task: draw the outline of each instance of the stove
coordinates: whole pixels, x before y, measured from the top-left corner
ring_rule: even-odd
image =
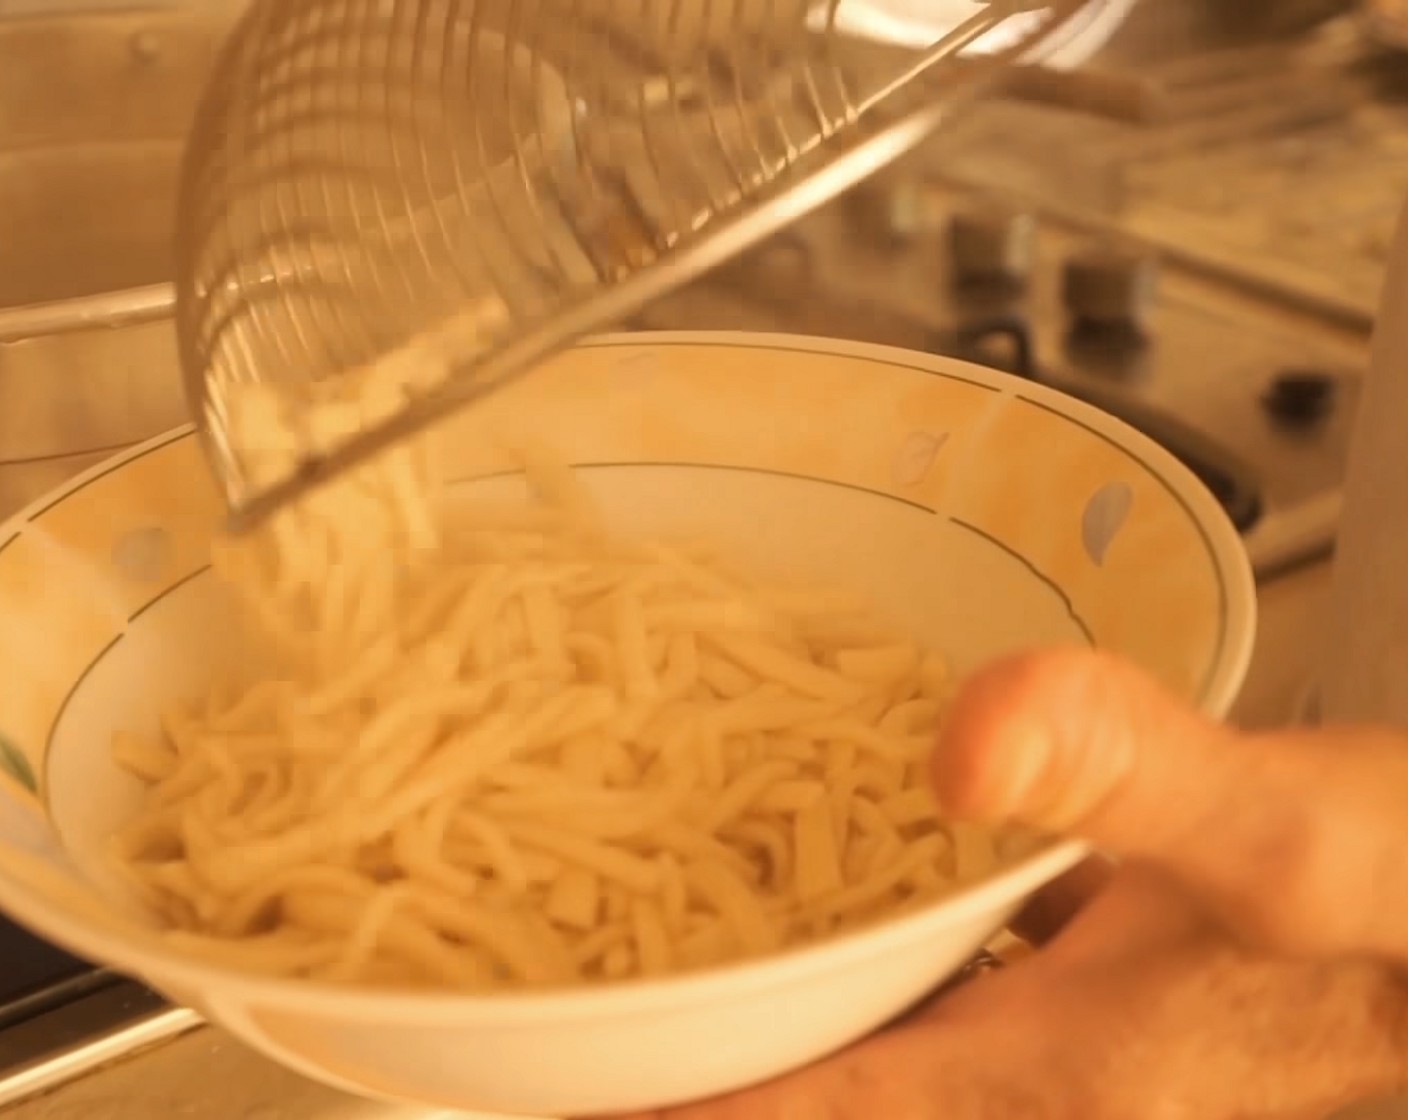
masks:
[[[1148,4],[1109,51],[1106,66],[1137,76],[1162,108],[1156,122],[1135,124],[1012,101],[975,106],[922,151],[704,281],[653,306],[629,325],[644,328],[782,331],[850,338],[967,358],[1062,388],[1118,415],[1167,445],[1203,478],[1241,529],[1271,604],[1333,549],[1348,433],[1364,369],[1383,256],[1398,208],[1408,193],[1408,63],[1334,0],[1297,0],[1273,6],[1281,14],[1315,8],[1314,16],[1271,29],[1171,27],[1157,20],[1225,9],[1188,5]],[[0,922],[0,1106],[72,1076],[78,1067],[187,1029],[197,1021],[133,983],[75,961]]]
[[[1171,448],[1206,481],[1242,531],[1263,580],[1330,552],[1339,510],[1339,488],[1388,238],[1408,187],[1408,68],[1402,54],[1366,34],[1358,18],[1346,16],[1291,35],[1178,56],[1126,46],[1124,55],[1158,107],[1154,123],[1127,123],[1010,101],[977,106],[922,151],[690,290],[655,305],[637,319],[640,326],[793,331],[853,338],[963,357],[1053,385],[1118,415]],[[1158,25],[1145,25],[1144,41],[1159,42]]]

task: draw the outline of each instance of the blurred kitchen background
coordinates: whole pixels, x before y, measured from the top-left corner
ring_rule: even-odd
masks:
[[[1262,583],[1264,617],[1257,660],[1237,718],[1252,725],[1296,719],[1305,693],[1336,524],[1345,448],[1391,230],[1408,189],[1408,10],[1390,0],[1143,0],[1089,62],[1090,83],[1037,73],[965,114],[916,156],[703,282],[653,307],[628,326],[768,330],[836,335],[965,357],[1056,385],[1112,410],[1165,443],[1203,477],[1244,531]],[[219,42],[243,5],[232,0],[177,2],[0,0],[0,517],[124,446],[186,421],[170,320],[172,202],[184,129]],[[227,1039],[125,982],[16,941],[0,918],[0,974],[16,981],[0,993],[0,1113],[13,1120],[127,1113],[103,1102],[138,1100],[135,1114],[253,1119],[422,1115],[343,1098],[274,1070]],[[893,0],[911,18],[871,29],[902,38],[945,0]],[[1087,47],[1073,42],[1062,62],[1081,58]],[[11,962],[42,962],[22,977]]]

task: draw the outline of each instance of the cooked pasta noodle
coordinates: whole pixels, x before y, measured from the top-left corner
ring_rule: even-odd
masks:
[[[345,982],[487,989],[656,976],[769,953],[917,906],[988,870],[995,854],[987,834],[940,821],[926,789],[925,758],[949,688],[943,659],[875,625],[846,597],[770,584],[738,572],[700,547],[613,536],[566,468],[532,466],[527,472],[537,501],[450,514],[426,443],[404,447],[291,508],[255,537],[219,541],[215,562],[269,647],[262,677],[166,714],[159,742],[118,735],[116,757],[149,786],[142,810],[112,841],[124,878],[159,917],[174,948],[243,969]],[[287,469],[299,449],[349,430],[395,402],[371,380],[361,401],[302,410],[310,422],[296,431],[270,396],[247,399],[242,444],[254,475]]]

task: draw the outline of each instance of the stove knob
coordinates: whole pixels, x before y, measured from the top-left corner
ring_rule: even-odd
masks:
[[[877,186],[874,203],[883,215],[885,232],[893,243],[903,244],[924,237],[941,228],[947,208],[944,198],[936,188],[920,179],[907,178],[889,185]]]
[[[1079,329],[1114,330],[1141,335],[1156,298],[1159,274],[1159,260],[1152,254],[1134,249],[1102,248],[1074,256],[1067,261],[1063,272],[1062,299],[1074,326]]]
[[[1295,369],[1284,371],[1275,377],[1263,399],[1263,406],[1272,417],[1288,427],[1295,428],[1309,427],[1328,416],[1334,409],[1338,392],[1338,383],[1332,375],[1313,369]]]
[[[949,229],[949,246],[954,280],[960,284],[986,284],[995,282],[1020,286],[1025,284],[1033,268],[1036,236],[1036,220],[1032,214],[998,209],[965,210],[953,216]]]

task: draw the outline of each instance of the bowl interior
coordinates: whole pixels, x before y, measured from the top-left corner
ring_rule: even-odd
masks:
[[[1236,535],[1209,494],[1171,457],[1117,422],[1056,394],[963,364],[883,348],[776,336],[663,335],[601,338],[559,357],[539,374],[449,424],[443,434],[455,499],[513,498],[523,487],[502,447],[525,437],[576,465],[616,526],[628,532],[706,537],[759,571],[839,586],[866,595],[894,622],[947,655],[959,673],[1020,647],[1077,643],[1106,647],[1142,664],[1191,701],[1219,715],[1232,700],[1249,657],[1255,616],[1251,576]],[[0,902],[13,916],[70,948],[158,980],[164,975],[209,976],[209,967],[176,965],[154,943],[144,918],[101,872],[96,855],[102,839],[133,809],[139,789],[109,758],[113,730],[151,731],[163,705],[194,693],[231,656],[229,603],[208,569],[208,544],[222,510],[193,432],[186,429],[157,439],[81,477],[0,529],[0,677],[8,683],[0,710]]]

